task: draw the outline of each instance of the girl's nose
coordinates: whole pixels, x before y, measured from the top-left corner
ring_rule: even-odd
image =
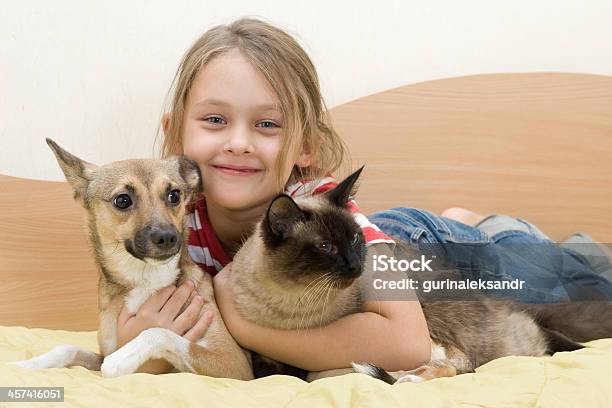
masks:
[[[231,135],[224,147],[225,152],[231,153],[239,155],[246,154],[252,154],[254,151],[254,147],[251,141],[251,138],[247,129],[236,129]]]

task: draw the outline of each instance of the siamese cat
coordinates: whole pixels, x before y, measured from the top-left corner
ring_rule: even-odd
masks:
[[[352,189],[359,176],[360,169],[335,188],[319,195],[294,199],[284,194],[276,197],[271,203],[263,220],[256,225],[255,230],[234,256],[230,281],[237,309],[244,318],[260,325],[280,329],[305,329],[324,326],[348,314],[358,312],[362,303],[360,290],[357,280],[362,272],[366,251],[363,233],[352,215],[345,207]],[[280,373],[292,375],[305,379],[307,371],[276,362],[253,353],[253,366],[255,377]]]
[[[322,194],[294,199],[286,195],[280,195],[273,200],[265,216],[235,256],[230,280],[238,310],[244,318],[260,325],[280,329],[306,329],[326,325],[346,315],[361,311],[364,299],[361,280],[366,260],[366,249],[362,232],[346,205],[350,196],[354,195],[361,168],[332,189]],[[612,309],[609,303],[595,303],[540,305],[526,305],[484,298],[477,300],[442,300],[420,299],[429,330],[432,346],[431,361],[415,370],[390,373],[368,363],[353,363],[353,369],[390,383],[415,382],[473,371],[477,367],[496,358],[513,355],[538,356],[583,348],[576,342],[612,336]],[[254,370],[264,362],[271,364],[268,374],[277,372],[303,375],[303,370],[291,371],[267,359],[254,359]],[[413,258],[420,256],[421,252],[398,242],[396,253]]]

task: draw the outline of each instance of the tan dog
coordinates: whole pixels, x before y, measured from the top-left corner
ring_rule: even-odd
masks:
[[[188,231],[185,220],[185,207],[191,196],[199,190],[201,185],[198,165],[186,157],[171,158],[163,160],[149,159],[128,160],[97,166],[83,161],[64,150],[51,140],[47,140],[74,192],[75,199],[82,204],[87,213],[90,240],[100,272],[99,285],[99,322],[98,337],[100,354],[69,345],[58,346],[46,354],[16,364],[22,367],[34,369],[79,365],[95,370],[101,370],[104,376],[111,377],[132,373],[148,360],[163,358],[180,371],[246,380],[253,377],[248,354],[240,348],[226,329],[215,303],[211,276],[199,269],[189,258],[186,242]],[[162,328],[147,329],[121,348],[117,349],[117,320],[124,303],[130,312],[134,312],[157,290],[171,284],[179,285],[188,278],[196,283],[196,291],[204,301],[203,313],[209,309],[213,314],[213,320],[203,339],[194,344],[169,330]]]

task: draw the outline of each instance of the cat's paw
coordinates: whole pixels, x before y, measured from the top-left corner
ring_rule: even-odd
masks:
[[[407,374],[398,378],[395,384],[399,384],[404,382],[419,383],[424,381],[426,380],[422,377],[417,375],[411,374]]]

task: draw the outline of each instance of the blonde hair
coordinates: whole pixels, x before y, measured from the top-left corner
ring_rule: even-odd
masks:
[[[219,25],[205,32],[192,46],[183,57],[173,80],[169,93],[172,97],[168,111],[168,122],[161,148],[161,157],[166,157],[179,150],[182,143],[182,129],[187,98],[197,75],[204,66],[214,58],[232,50],[237,50],[263,74],[279,99],[282,117],[283,143],[277,159],[279,192],[291,176],[298,178],[321,178],[338,170],[347,153],[345,144],[333,128],[320,92],[319,80],[315,68],[307,54],[294,38],[282,30],[258,19],[242,18],[228,25]],[[313,163],[306,168],[298,168],[293,161],[304,146],[314,153]]]

